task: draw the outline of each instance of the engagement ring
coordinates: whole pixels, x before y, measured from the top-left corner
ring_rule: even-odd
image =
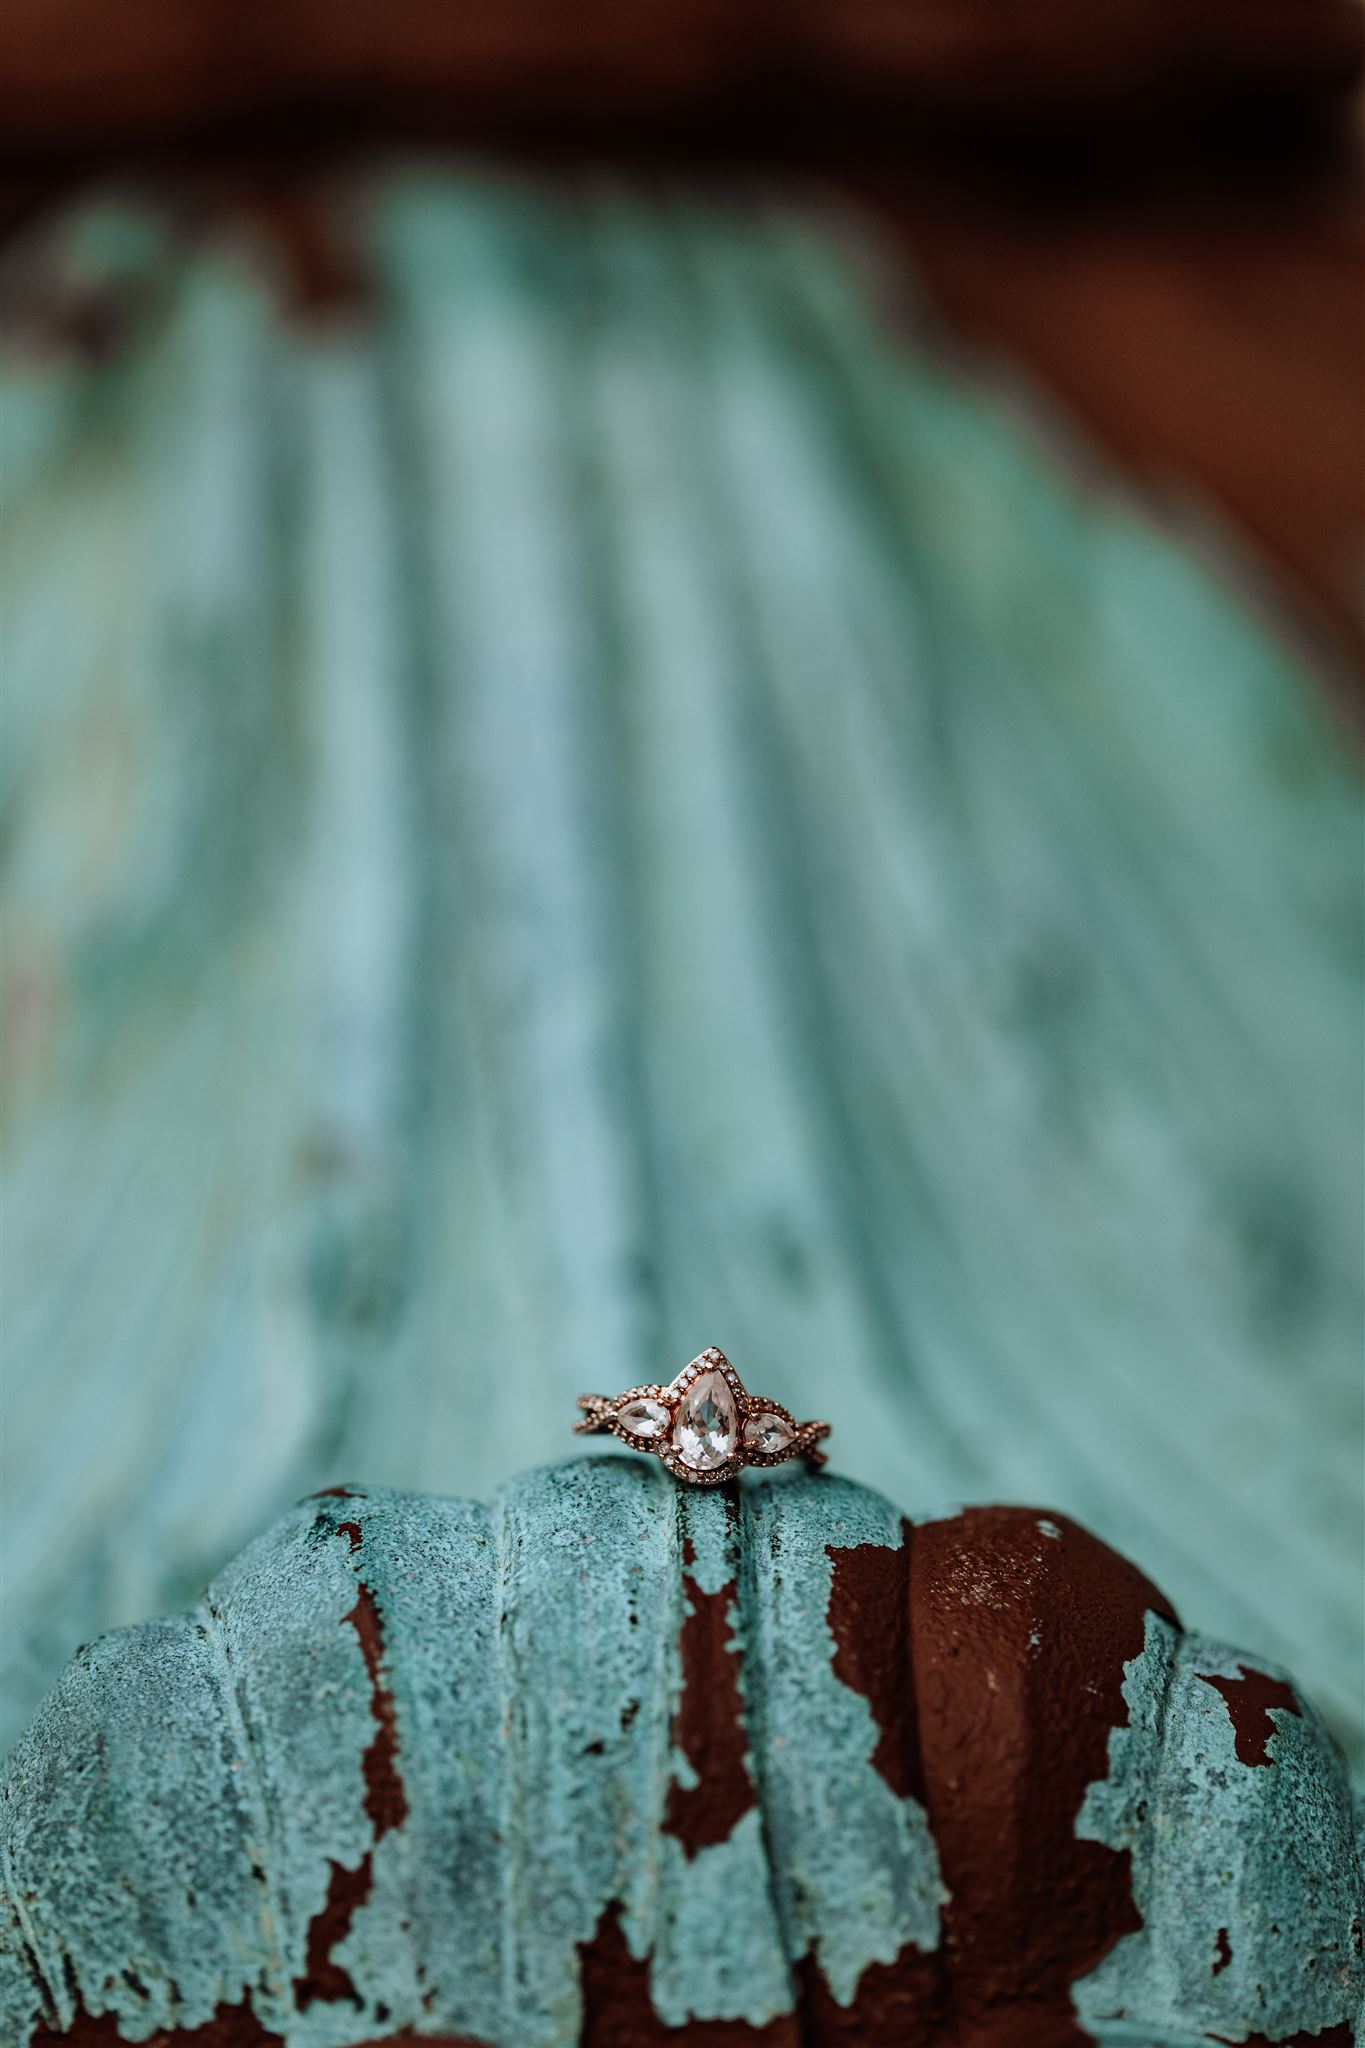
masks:
[[[574,1425],[579,1434],[611,1432],[631,1447],[658,1455],[677,1479],[693,1485],[714,1485],[734,1477],[743,1466],[769,1467],[799,1456],[818,1468],[827,1461],[818,1443],[831,1432],[825,1421],[798,1423],[784,1406],[749,1394],[723,1353],[712,1346],[698,1355],[667,1385],[636,1386],[614,1397],[582,1395],[577,1402],[585,1417]]]

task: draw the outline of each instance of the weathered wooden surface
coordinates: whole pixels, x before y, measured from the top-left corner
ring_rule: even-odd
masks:
[[[1027,1509],[981,1508],[911,1528],[885,1500],[844,1480],[790,1476],[716,1494],[681,1489],[655,1464],[618,1457],[550,1467],[512,1482],[489,1505],[354,1489],[303,1502],[222,1573],[193,1612],[109,1636],[82,1651],[11,1758],[0,1792],[7,1848],[0,2023],[11,2048],[154,2038],[166,2048],[326,2048],[411,2034],[505,2048],[640,2048],[678,2037],[735,2048],[929,2048],[936,2044],[1318,2040],[1347,2043],[1365,1991],[1359,1934],[1365,1902],[1342,1758],[1285,1678],[1180,1625],[1140,1572],[1070,1522]]]
[[[1096,481],[1076,480],[1013,410],[928,356],[828,243],[782,214],[525,191],[436,177],[378,181],[337,207],[376,281],[370,317],[307,332],[279,313],[258,242],[187,246],[153,212],[93,211],[65,229],[61,292],[40,263],[19,295],[6,377],[2,783],[5,1043],[5,1702],[9,1740],[81,1640],[179,1604],[293,1497],[336,1478],[480,1494],[526,1461],[566,1450],[576,1392],[666,1376],[709,1340],[794,1410],[832,1416],[837,1467],[924,1512],[956,1499],[1049,1499],[1122,1547],[1215,1632],[1290,1667],[1357,1755],[1360,1743],[1360,803],[1334,734],[1294,665],[1203,568]]]

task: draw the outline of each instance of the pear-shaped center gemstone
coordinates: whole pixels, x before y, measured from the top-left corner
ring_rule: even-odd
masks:
[[[746,1449],[765,1455],[773,1455],[787,1449],[793,1441],[795,1433],[791,1424],[774,1411],[761,1411],[749,1415],[744,1423],[743,1439]]]
[[[626,1405],[620,1412],[618,1419],[622,1427],[630,1434],[643,1439],[653,1439],[667,1430],[671,1414],[666,1404],[657,1398],[640,1397]]]
[[[716,1368],[700,1373],[686,1390],[677,1408],[672,1439],[675,1450],[683,1463],[696,1470],[712,1470],[728,1461],[736,1450],[738,1417],[735,1399],[725,1375]]]

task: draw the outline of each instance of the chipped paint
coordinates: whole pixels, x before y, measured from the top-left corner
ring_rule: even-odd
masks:
[[[867,1699],[880,1733],[871,1761],[896,1795],[923,1798],[917,1736],[914,1727],[915,1699],[908,1677],[911,1668],[908,1639],[910,1624],[908,1525],[903,1525],[898,1547],[871,1542],[847,1548],[826,1546],[832,1569],[827,1620],[835,1645],[833,1669],[842,1682]]]
[[[1236,1754],[1240,1761],[1250,1766],[1269,1766],[1271,1762],[1270,1745],[1278,1726],[1271,1718],[1271,1708],[1299,1716],[1302,1710],[1290,1685],[1246,1664],[1239,1663],[1237,1677],[1195,1674],[1206,1684],[1222,1695],[1234,1730]]]
[[[175,2027],[158,2031],[153,2038],[153,2048],[285,2048],[281,2037],[265,2030],[246,2002],[234,2006],[222,2005],[209,2019],[191,2028]],[[32,2048],[55,2048],[59,2042],[67,2048],[112,2048],[126,2040],[113,2014],[91,2015],[78,2006],[71,2030],[56,2032],[41,2025],[33,2037]]]
[[[681,1688],[673,1734],[685,1762],[685,1775],[676,1775],[670,1787],[663,1825],[692,1859],[701,1849],[727,1840],[745,1814],[755,1807],[755,1793],[747,1762],[747,1736],[741,1687],[742,1641],[733,1631],[735,1586],[731,1579],[708,1593],[695,1577],[696,1551],[690,1537],[683,1546],[685,1614],[680,1634]]]
[[[1360,1992],[1360,1954],[1330,1947],[1341,1903],[1360,1896],[1343,1776],[1308,1708],[1278,1718],[1268,1766],[1243,1764],[1214,1678],[1246,1671],[1215,1643],[1181,1635],[1140,1573],[1061,1516],[1045,1542],[1032,1509],[978,1509],[911,1526],[881,1497],[829,1475],[788,1475],[698,1496],[640,1460],[583,1459],[523,1475],[485,1505],[377,1490],[305,1501],[227,1568],[196,1611],[99,1639],[75,1660],[0,1779],[5,1828],[0,2034],[13,2047],[362,2048],[381,2042],[484,2048],[646,2048],[906,2048],[906,2043],[1185,2043],[1184,2014],[1243,2042],[1250,2018],[1318,2016],[1329,2031]],[[1181,1711],[1210,1767],[1197,1779]],[[1198,1963],[1193,2005],[1178,1969]]]
[[[1350,1794],[1340,1756],[1317,1717],[1298,1702],[1283,1674],[1255,1673],[1258,1683],[1245,1690],[1250,1667],[1226,1647],[1196,1633],[1179,1634],[1163,1616],[1148,1614],[1144,1648],[1129,1662],[1123,1688],[1129,1716],[1111,1735],[1106,1775],[1089,1789],[1077,1823],[1078,1834],[1127,1852],[1140,1922],[1075,1990],[1077,2012],[1092,2030],[1137,2013],[1154,2027],[1232,2041],[1304,2039],[1345,2041],[1365,2017],[1362,1937],[1365,1897]],[[1230,1687],[1234,1699],[1274,1711],[1273,1740],[1233,1719],[1225,1707]]]
[[[583,2011],[580,2048],[671,2048],[680,2040],[678,2030],[665,2024],[651,1999],[649,1963],[632,1956],[621,1929],[619,1906],[609,1906],[591,1942],[581,1948]],[[796,2014],[780,2015],[758,2026],[742,2019],[693,2019],[687,2025],[686,2040],[698,2048],[803,2048],[800,2024]]]
[[[935,2009],[944,2032],[983,2030],[1003,2012],[1021,2034],[1037,2023],[1054,2043],[1084,2040],[1072,2021],[1071,1982],[1097,1962],[1121,1932],[1138,1925],[1126,1855],[1076,1838],[1073,1823],[1090,1779],[1103,1768],[1111,1728],[1125,1716],[1122,1688],[1126,1660],[1142,1646],[1145,1613],[1167,1603],[1136,1568],[1066,1518],[1053,1518],[1054,1538],[1041,1541],[1036,1509],[976,1508],[908,1530],[908,1584],[913,1648],[908,1676],[914,1689],[923,1793],[947,1888],[944,1953]]]
[[[577,2040],[586,1997],[604,1999],[601,1954],[624,1949],[658,2026],[707,2025],[716,2041],[788,2034],[803,1968],[846,2005],[868,1971],[935,1942],[940,1885],[921,1809],[895,1793],[871,1760],[881,1736],[865,1700],[837,1675],[828,1621],[833,1547],[900,1540],[898,1518],[876,1497],[836,1480],[691,1497],[636,1462],[582,1460],[517,1480],[489,1508],[379,1491],[323,1496],[297,1508],[213,1584],[200,1613],[103,1639],[72,1670],[12,1761],[4,1790],[20,1868],[31,1873],[37,1975],[5,1966],[9,2024],[19,2043],[69,1986],[59,2025],[106,2025],[136,2039],[152,2024],[195,2032],[228,2005],[298,2048],[357,2042],[404,2030],[530,2048]],[[139,1807],[90,1805],[90,1782],[61,1761],[99,1753],[109,1777],[158,1787]],[[50,1878],[75,1815],[92,1846],[87,1866]],[[143,1741],[145,1728],[173,1711],[197,1735],[192,1749]],[[110,1854],[144,1870],[142,1902],[96,1876]],[[193,1864],[194,1842],[223,1835],[222,1868]],[[185,1645],[199,1653],[178,1694],[163,1695]],[[135,1996],[118,1972],[130,1963],[150,1990]],[[197,1928],[207,1915],[220,1945],[203,1953]],[[125,1681],[144,1705],[125,1725]]]
[[[342,1625],[355,1628],[370,1683],[370,1711],[377,1729],[360,1762],[366,1786],[364,1805],[378,1840],[392,1828],[400,1827],[407,1814],[407,1798],[397,1764],[397,1739],[393,1697],[382,1676],[383,1634],[378,1605],[371,1590],[362,1582],[358,1585],[355,1605],[342,1618]]]

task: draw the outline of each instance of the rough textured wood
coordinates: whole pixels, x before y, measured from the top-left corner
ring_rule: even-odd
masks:
[[[1287,1666],[1359,1755],[1360,808],[1337,738],[1302,675],[1211,574],[1001,401],[924,352],[829,244],[788,216],[414,177],[366,185],[339,214],[376,280],[367,322],[302,329],[278,312],[252,238],[189,249],[151,210],[82,213],[31,271],[106,309],[72,344],[19,307],[6,377],[3,803],[5,1066],[5,1702],[9,1740],[81,1640],[183,1602],[290,1498],[344,1475],[471,1494],[566,1446],[578,1390],[651,1380],[714,1340],[793,1409],[835,1418],[838,1467],[922,1511],[954,1499],[1049,1499],[1131,1554],[1216,1633]]]
[[[0,1787],[5,1839],[0,2025],[13,2048],[154,2038],[168,2048],[327,2047],[411,2036],[504,2048],[650,2048],[685,2035],[712,2048],[1028,2044],[1304,2037],[1351,2022],[1365,1993],[1359,1934],[1365,1903],[1344,1769],[1317,1719],[1278,1674],[1254,1671],[1270,1699],[1264,1757],[1244,1759],[1237,1720],[1209,1684],[1246,1660],[1180,1625],[1137,1570],[1064,1517],[991,1507],[912,1527],[876,1494],[821,1475],[690,1494],[652,1464],[619,1459],[572,1462],[515,1480],[487,1506],[383,1492],[306,1500],[227,1568],[193,1612],[105,1637],[80,1653],[12,1757]]]

